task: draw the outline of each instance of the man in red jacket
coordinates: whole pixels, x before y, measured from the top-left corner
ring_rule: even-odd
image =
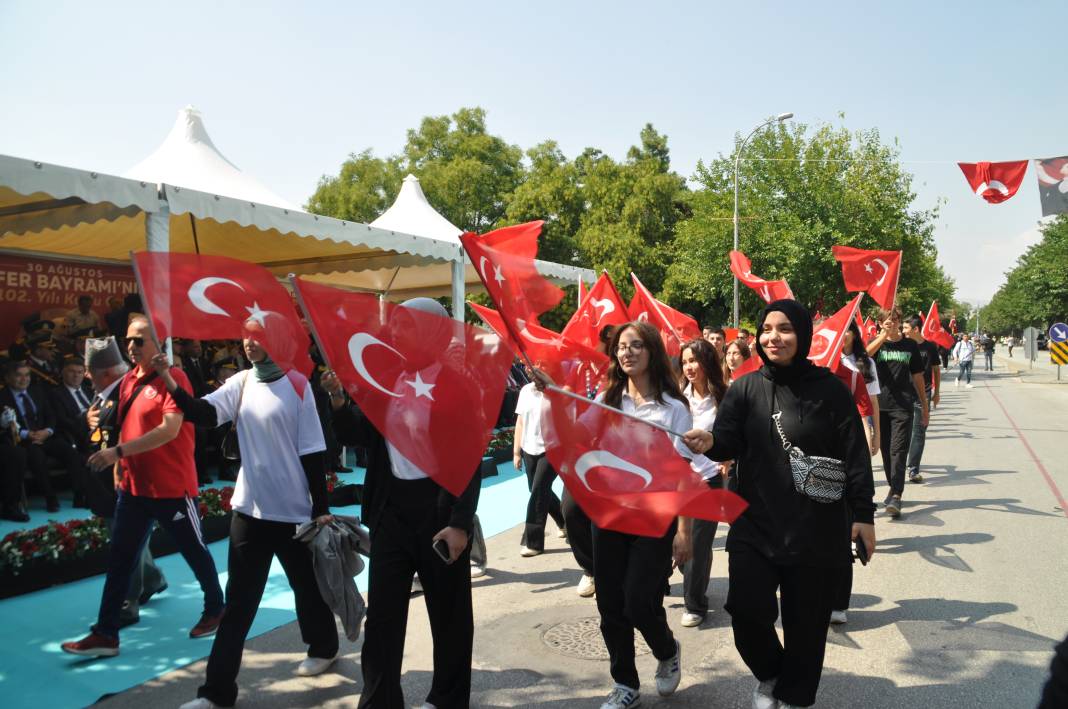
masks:
[[[117,445],[94,453],[87,462],[95,471],[114,467],[117,498],[111,544],[112,550],[97,622],[84,639],[61,644],[64,652],[86,656],[114,656],[119,654],[119,614],[134,570],[150,537],[153,519],[170,534],[198,580],[205,597],[203,615],[190,632],[192,638],[209,636],[215,633],[222,616],[224,601],[216,567],[201,535],[197,495],[193,425],[184,422],[182,413],[151,365],[152,357],[159,351],[150,334],[149,322],[143,316],[130,319],[127,335],[127,353],[136,367],[120,381],[115,427],[120,433]],[[179,385],[189,391],[190,383],[180,368],[171,370]],[[94,405],[87,414],[91,428],[97,424],[98,410]]]

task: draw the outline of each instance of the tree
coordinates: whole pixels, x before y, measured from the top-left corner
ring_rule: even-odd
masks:
[[[376,158],[369,149],[357,154],[351,154],[341,167],[337,177],[323,176],[306,206],[311,213],[327,215],[340,219],[365,223],[374,220],[391,205],[399,191],[403,175],[400,157]]]
[[[823,125],[813,128],[797,122],[788,126],[778,123],[753,136],[739,170],[740,249],[752,259],[754,273],[768,279],[786,278],[799,301],[828,314],[847,302],[839,266],[834,260],[830,248],[836,244],[872,249],[903,250],[903,263],[897,301],[906,313],[927,308],[936,297],[944,309],[955,307],[953,282],[937,264],[932,231],[936,210],[914,211],[910,175],[901,169],[896,146],[883,145],[877,130],[855,131]],[[699,163],[696,178],[703,188],[691,195],[692,217],[679,224],[672,262],[665,285],[667,297],[707,321],[725,321],[733,306],[733,278],[729,270],[732,230],[734,156],[721,156],[709,164]],[[755,314],[763,305],[756,295],[742,286],[742,313]]]
[[[1033,245],[1019,258],[1015,267],[1006,274],[1006,281],[982,311],[982,327],[998,334],[1020,333],[1024,327],[1033,326],[1043,330],[1056,321],[1064,321],[1068,313],[1068,223],[1068,214],[1062,214],[1042,227],[1042,239]]]

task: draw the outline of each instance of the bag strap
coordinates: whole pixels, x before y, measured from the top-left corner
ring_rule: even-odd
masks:
[[[114,429],[117,433],[121,435],[122,426],[125,418],[137,397],[145,386],[154,380],[159,375],[154,371],[142,380],[134,389],[126,400],[122,401],[120,395],[120,402],[118,407]],[[128,372],[123,378],[130,376]],[[122,383],[118,384],[121,388]]]
[[[782,446],[784,451],[789,451],[793,446],[786,436],[780,420],[782,415],[782,411],[778,410],[776,403],[775,387],[774,382],[771,382],[771,396],[772,404],[771,408],[772,412],[771,417],[775,425],[777,431],[782,441]]]

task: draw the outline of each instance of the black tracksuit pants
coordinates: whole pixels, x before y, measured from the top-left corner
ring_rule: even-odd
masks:
[[[692,542],[692,558],[683,566],[684,578],[684,603],[687,611],[699,615],[705,615],[708,610],[708,600],[707,593],[712,563],[712,549],[718,524],[718,522],[695,518],[692,524],[691,538]],[[718,475],[706,481],[711,489],[721,489],[723,485],[722,475]]]
[[[889,408],[880,410],[880,446],[884,470],[891,493],[899,496],[903,494],[907,461],[912,435],[913,410],[911,406],[907,409],[897,408]]]
[[[641,686],[635,664],[634,631],[639,630],[657,660],[669,660],[677,651],[676,641],[667,623],[664,606],[665,580],[670,572],[676,523],[672,523],[671,527],[663,537],[656,538],[633,535],[593,527],[593,543],[597,606],[601,619],[601,631],[610,655],[610,671],[614,682],[637,690]]]
[[[735,644],[744,662],[759,681],[777,679],[772,696],[784,703],[800,706],[810,706],[814,703],[822,671],[834,587],[840,578],[838,570],[806,566],[777,564],[752,548],[732,548],[729,557],[729,589],[726,609],[731,615]],[[780,613],[780,606],[785,645],[780,643],[774,624]],[[776,589],[780,592],[781,602],[776,602]]]
[[[363,688],[359,703],[361,709],[406,709],[400,681],[411,588],[414,574],[418,572],[430,622],[433,645],[433,681],[426,701],[439,709],[468,709],[470,701],[473,624],[470,570],[470,545],[452,565],[444,563],[432,548],[432,537],[447,524],[433,513],[439,487],[430,479],[407,481],[393,479],[388,502],[372,532],[364,642],[361,653]]]
[[[561,503],[561,511],[565,522],[565,526],[573,556],[585,575],[594,576],[593,542],[592,533],[593,525],[589,518],[570,494],[565,487]]]
[[[565,527],[559,499],[551,487],[557,476],[545,454],[533,455],[523,451],[522,459],[530,493],[527,509],[526,522],[521,542],[523,546],[540,551],[544,551],[544,538],[546,519],[551,517],[560,529]]]
[[[339,641],[333,613],[322,598],[314,572],[311,551],[307,544],[293,539],[297,524],[259,519],[235,511],[231,522],[225,614],[215,636],[207,666],[205,684],[198,689],[197,696],[206,698],[220,706],[234,706],[238,693],[237,679],[246,638],[257,613],[274,557],[278,557],[294,594],[297,617],[302,639],[309,647],[308,656],[320,658],[332,658],[338,653]]]

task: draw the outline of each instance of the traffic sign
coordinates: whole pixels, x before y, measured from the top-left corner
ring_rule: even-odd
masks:
[[[1051,342],[1062,343],[1068,341],[1068,324],[1059,322],[1053,324],[1050,328],[1048,334],[1049,339]]]
[[[1068,365],[1068,343],[1064,342],[1051,342],[1049,344],[1050,357],[1053,364],[1060,365]]]

